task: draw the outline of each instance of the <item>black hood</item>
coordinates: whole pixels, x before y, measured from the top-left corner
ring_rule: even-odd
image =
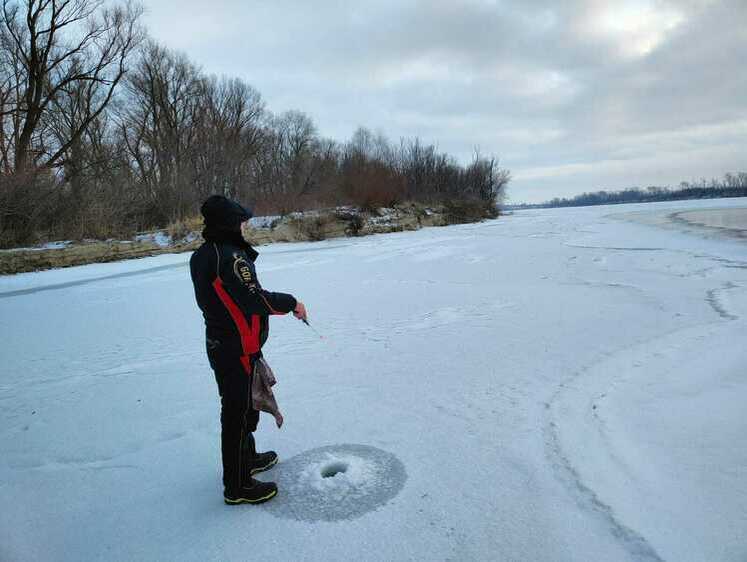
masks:
[[[215,228],[238,231],[240,228],[241,223],[249,219],[253,216],[250,210],[236,202],[220,195],[211,195],[203,204],[201,208],[201,212],[204,218],[205,226],[209,228]]]
[[[251,211],[238,203],[220,195],[213,195],[206,200],[200,209],[204,219],[205,227],[202,233],[203,239],[209,242],[230,243],[245,250],[253,262],[258,254],[243,237],[241,231],[241,223],[252,217]]]

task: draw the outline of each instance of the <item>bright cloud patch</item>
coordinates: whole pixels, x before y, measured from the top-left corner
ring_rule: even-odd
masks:
[[[600,2],[598,9],[593,10],[588,22],[589,28],[592,34],[607,38],[613,42],[624,56],[644,56],[655,50],[667,36],[671,32],[684,22],[686,18],[682,11],[674,6],[651,1],[614,2]]]

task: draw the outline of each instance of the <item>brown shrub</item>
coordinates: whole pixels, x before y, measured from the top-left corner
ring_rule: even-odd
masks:
[[[172,241],[176,242],[185,239],[189,234],[201,231],[203,227],[203,221],[201,217],[196,216],[173,222],[166,227],[166,233],[170,236]]]
[[[494,201],[486,201],[474,198],[466,198],[464,199],[450,199],[444,202],[444,214],[446,221],[450,224],[456,224],[473,222],[488,218],[496,218],[498,215],[498,209]]]
[[[361,214],[358,210],[349,211],[343,210],[337,210],[334,214],[335,218],[347,222],[346,235],[351,236],[359,236],[364,224],[364,220]]]
[[[57,198],[55,192],[56,182],[51,173],[30,171],[26,173],[6,174],[0,174],[0,247],[10,247],[34,243],[44,238],[46,233],[50,230],[50,224],[54,217],[54,209]]]
[[[320,241],[326,239],[326,228],[330,221],[330,218],[320,215],[318,216],[304,216],[294,217],[290,222],[304,238],[313,241]]]

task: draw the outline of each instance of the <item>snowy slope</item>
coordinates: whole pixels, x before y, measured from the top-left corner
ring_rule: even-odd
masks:
[[[265,506],[224,507],[221,496],[217,390],[204,354],[202,319],[194,303],[185,254],[0,278],[0,560],[736,560],[747,560],[747,385],[744,337],[747,314],[747,243],[622,220],[624,213],[664,215],[690,209],[747,207],[745,199],[589,208],[523,211],[485,223],[317,243],[278,244],[261,248],[258,269],[265,286],[302,297],[322,338],[290,317],[274,319],[266,354],[280,381],[275,391],[287,422],[281,431],[264,417],[256,439],[261,447],[276,449],[284,461],[263,477],[281,482],[281,495]],[[333,461],[348,466],[347,474],[323,480],[317,470]]]

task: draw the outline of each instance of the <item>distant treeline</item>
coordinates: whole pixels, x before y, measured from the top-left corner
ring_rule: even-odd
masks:
[[[727,173],[722,180],[714,179],[709,180],[702,179],[697,182],[681,182],[677,188],[663,187],[631,188],[620,191],[601,191],[581,194],[572,198],[555,198],[545,203],[533,204],[519,204],[507,206],[513,209],[532,208],[569,207],[662,201],[740,197],[747,197],[747,172],[740,172],[735,174]]]
[[[239,78],[209,76],[183,55],[169,50],[150,40],[141,24],[142,8],[135,3],[116,5],[98,0],[51,2],[2,0],[0,28],[0,248],[52,238],[108,238],[177,222],[198,214],[199,205],[209,194],[220,193],[254,206],[257,213],[279,213],[340,204],[379,207],[409,200],[430,203],[447,203],[477,214],[495,212],[510,177],[494,158],[476,155],[468,166],[416,138],[392,142],[361,127],[347,143],[321,137],[310,117],[297,110],[277,115],[268,110],[259,92]]]

